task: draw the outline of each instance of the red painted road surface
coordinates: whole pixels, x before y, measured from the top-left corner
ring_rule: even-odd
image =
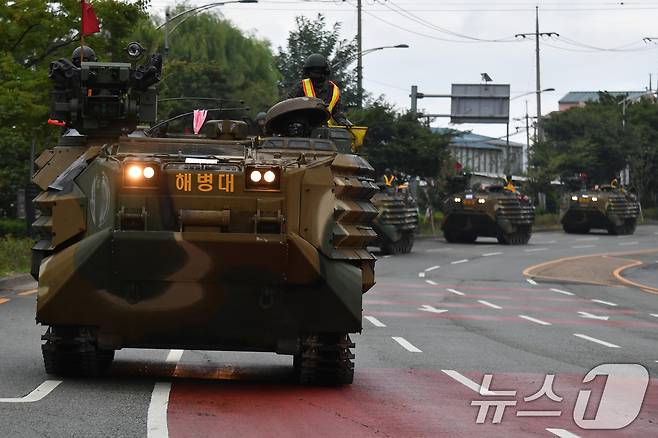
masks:
[[[556,375],[554,387],[555,393],[565,399],[560,403],[543,398],[526,404],[523,398],[536,393],[544,382],[544,374],[494,374],[491,390],[518,390],[516,397],[482,396],[438,370],[386,369],[358,369],[354,385],[337,388],[300,387],[294,384],[235,380],[175,380],[171,392],[168,416],[170,437],[421,437],[498,436],[502,437],[553,436],[546,428],[563,429],[582,437],[652,437],[658,435],[658,381],[651,381],[640,416],[629,426],[619,431],[586,431],[579,428],[571,417],[579,389],[592,389],[592,397],[586,413],[594,416],[605,380],[598,378],[591,384],[581,384],[583,376],[568,374]],[[491,424],[492,410],[485,424],[476,424],[478,406],[471,406],[471,400],[517,400],[517,406],[507,408],[500,424]],[[562,410],[561,416],[553,418],[524,418],[516,416],[517,410]],[[482,374],[469,372],[463,374],[479,384],[482,379]],[[281,381],[279,376],[273,380]]]

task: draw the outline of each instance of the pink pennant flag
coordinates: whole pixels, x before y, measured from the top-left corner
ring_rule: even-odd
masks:
[[[207,115],[207,110],[194,110],[193,127],[194,134],[198,134],[204,123],[206,119]]]

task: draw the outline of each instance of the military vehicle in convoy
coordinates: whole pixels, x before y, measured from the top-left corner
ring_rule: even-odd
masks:
[[[460,175],[450,179],[449,189],[450,195],[444,202],[444,219],[441,226],[446,240],[452,243],[474,243],[478,237],[496,237],[499,243],[511,245],[527,244],[531,236],[535,210],[530,199],[520,193],[509,181],[507,185],[493,184],[485,187],[467,188],[470,180],[470,175]]]
[[[409,253],[413,246],[415,233],[418,227],[419,219],[417,204],[408,189],[408,183],[396,184],[394,175],[384,175],[384,181],[378,183],[380,190],[371,200],[379,212],[374,222],[374,228],[377,233],[377,238],[371,245],[379,247],[382,254],[396,254]]]
[[[163,130],[137,130],[137,125],[156,122],[156,84],[160,76],[161,58],[156,55],[139,68],[127,63],[85,62],[77,69],[64,59],[51,64],[50,76],[54,84],[52,122],[70,128],[55,147],[40,155],[34,181],[43,191],[35,201],[42,214],[34,224],[42,236],[33,249],[33,274],[38,280],[37,322],[48,327],[42,348],[46,372],[61,375],[94,376],[105,372],[118,349],[132,347],[275,352],[294,356],[294,370],[299,381],[306,384],[345,384],[353,382],[353,345],[348,334],[361,331],[362,296],[374,283],[374,258],[365,247],[376,236],[370,224],[378,212],[369,200],[378,189],[372,177],[373,167],[352,151],[353,137],[347,129],[323,127],[329,118],[325,103],[315,98],[290,99],[273,106],[267,114],[266,138],[248,137],[245,122],[228,120],[207,120],[198,134],[152,135]]]
[[[572,234],[586,234],[592,229],[602,229],[607,230],[609,234],[618,235],[633,234],[635,230],[637,219],[640,213],[640,205],[635,196],[619,187],[614,180],[613,184],[598,186],[591,190],[584,187],[567,193],[562,197],[560,209],[560,221],[565,232]]]

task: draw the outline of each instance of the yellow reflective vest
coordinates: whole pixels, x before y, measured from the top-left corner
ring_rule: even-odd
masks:
[[[332,93],[330,101],[328,104],[328,109],[332,114],[335,107],[340,99],[340,90],[338,86],[332,81],[328,81],[332,87]],[[317,97],[311,79],[306,79],[302,80],[302,86],[304,93],[305,97]]]

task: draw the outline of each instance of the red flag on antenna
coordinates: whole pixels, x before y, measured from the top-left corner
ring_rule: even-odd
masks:
[[[88,35],[100,32],[99,22],[93,10],[92,5],[88,3],[84,0],[81,0],[82,14],[82,27],[81,32],[82,36]]]

